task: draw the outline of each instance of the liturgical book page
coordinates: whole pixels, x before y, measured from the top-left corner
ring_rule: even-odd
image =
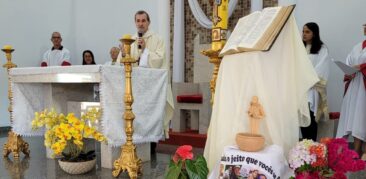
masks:
[[[237,24],[229,39],[226,43],[222,51],[225,51],[229,53],[234,53],[238,52],[237,48],[238,44],[242,41],[246,41],[243,39],[247,39],[249,35],[249,32],[253,26],[258,20],[260,18],[261,12],[257,11],[249,15],[239,19]]]
[[[224,47],[219,56],[241,52],[248,51],[265,51],[269,50],[272,45],[291,14],[295,6],[293,4],[292,6],[278,7],[272,7],[263,9],[261,12],[257,11],[240,19],[235,27],[233,32]]]
[[[340,61],[334,61],[333,59],[333,61],[345,74],[350,75],[354,74],[355,73],[359,71],[357,69],[350,66]]]

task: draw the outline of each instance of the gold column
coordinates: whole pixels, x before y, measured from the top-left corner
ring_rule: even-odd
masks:
[[[212,45],[211,49],[205,50],[201,52],[204,55],[209,57],[210,58],[209,62],[214,64],[214,68],[212,78],[210,82],[211,96],[211,104],[215,103],[214,102],[214,98],[216,82],[217,76],[219,69],[222,57],[218,57],[220,52],[224,46],[227,38],[228,14],[228,0],[214,0],[213,15],[212,41]]]
[[[11,131],[8,134],[8,138],[7,143],[4,144],[3,153],[3,157],[8,157],[9,153],[13,153],[13,155],[14,159],[18,159],[20,155],[21,154],[18,153],[23,152],[28,158],[30,153],[29,146],[29,144],[23,140],[21,136],[18,135]],[[5,45],[2,50],[2,51],[6,53],[7,63],[2,66],[7,69],[8,77],[8,93],[9,105],[8,110],[10,114],[10,123],[12,123],[12,97],[11,80],[9,74],[10,69],[13,68],[17,67],[11,60],[12,57],[11,54],[14,50],[10,45]]]
[[[133,127],[133,121],[135,116],[132,110],[132,106],[134,99],[133,100],[132,87],[131,77],[132,69],[132,64],[137,62],[132,58],[130,54],[131,50],[131,44],[136,40],[132,39],[130,35],[124,35],[121,41],[123,44],[123,50],[126,55],[122,59],[121,63],[125,64],[124,65],[125,73],[125,96],[124,94],[125,112],[123,116],[125,122],[126,142],[121,148],[121,154],[119,159],[115,160],[113,166],[114,164],[114,169],[112,173],[114,177],[118,177],[121,172],[126,171],[131,179],[137,179],[138,174],[142,174],[142,161],[137,156],[136,151],[136,147],[133,143],[132,138],[134,130]]]

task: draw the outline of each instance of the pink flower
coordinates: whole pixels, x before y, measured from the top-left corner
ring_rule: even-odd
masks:
[[[192,146],[188,145],[185,145],[178,147],[174,156],[173,155],[173,160],[176,164],[179,160],[183,160],[183,161],[187,159],[191,160],[193,159]]]
[[[329,168],[336,172],[337,175],[339,176],[349,171],[356,171],[363,170],[365,167],[365,162],[359,159],[359,158],[358,154],[354,151],[349,149],[348,146],[346,139],[342,138],[336,138],[338,139],[334,139],[330,140],[327,144],[328,150],[328,160]]]
[[[295,179],[319,179],[320,177],[318,172],[311,172],[305,171],[307,172],[303,172],[296,174],[296,175]]]

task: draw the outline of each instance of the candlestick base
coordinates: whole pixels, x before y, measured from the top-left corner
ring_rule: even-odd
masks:
[[[13,155],[14,159],[18,159],[20,155],[19,153],[22,152],[26,155],[25,156],[29,157],[30,153],[29,146],[29,144],[23,140],[21,136],[18,135],[11,131],[8,134],[8,138],[7,143],[4,144],[3,153],[3,157],[9,157],[7,156],[11,153],[13,153]]]
[[[132,179],[136,179],[138,175],[142,175],[142,163],[141,159],[138,158],[136,154],[136,147],[133,145],[130,145],[126,144],[122,146],[120,158],[115,161],[113,165],[114,169],[112,173],[114,177],[118,177],[119,176],[121,172],[127,171],[130,178]]]

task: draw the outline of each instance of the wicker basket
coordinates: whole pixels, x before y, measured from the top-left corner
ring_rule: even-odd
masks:
[[[246,133],[238,133],[236,136],[236,142],[239,147],[239,149],[244,151],[251,152],[255,152],[259,151],[263,149],[265,140],[263,136],[262,135]]]
[[[67,173],[72,174],[82,174],[88,172],[94,168],[96,164],[96,159],[93,159],[93,160],[82,162],[70,162],[58,160],[60,166],[62,170],[63,170]]]

